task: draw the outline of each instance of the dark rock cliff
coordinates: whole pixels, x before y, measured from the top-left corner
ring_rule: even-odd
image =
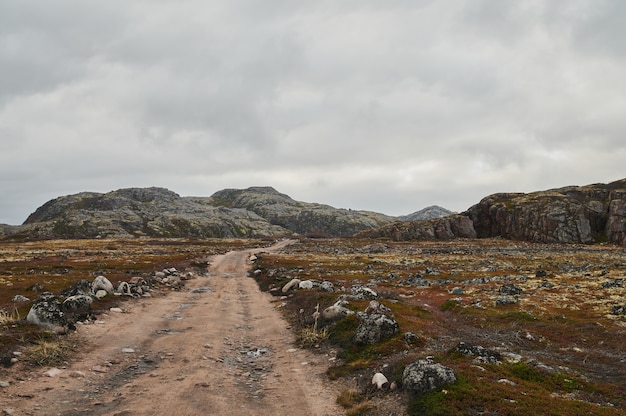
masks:
[[[478,237],[498,237],[535,242],[552,243],[584,243],[609,242],[622,245],[626,244],[626,179],[606,184],[596,184],[585,186],[572,186],[540,192],[525,194],[496,194],[486,197],[463,214],[469,217],[472,221]]]

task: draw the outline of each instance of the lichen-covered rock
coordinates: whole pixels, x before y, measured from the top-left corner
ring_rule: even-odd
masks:
[[[402,381],[405,389],[418,394],[436,390],[445,385],[453,383],[457,381],[457,377],[454,371],[450,368],[435,362],[431,359],[420,359],[408,365],[404,370]]]
[[[64,300],[61,305],[61,309],[64,313],[66,317],[68,323],[74,323],[85,319],[89,316],[91,309],[91,305],[93,301],[92,297],[88,295],[73,295]]]
[[[356,285],[351,287],[351,296],[353,299],[357,299],[372,300],[377,298],[378,294],[373,290],[365,286]]]
[[[63,297],[70,297],[76,295],[92,295],[92,286],[86,279],[82,279],[71,286],[61,291],[60,294]]]
[[[418,240],[449,240],[457,238],[476,238],[476,233],[473,226],[472,221],[469,217],[464,215],[455,214],[439,218],[428,220],[401,222],[396,222],[371,231],[366,231],[359,234],[359,236],[374,238],[390,238],[395,241]]]
[[[353,341],[357,344],[374,344],[380,341],[391,337],[399,333],[399,324],[392,318],[383,314],[368,314],[359,312],[357,315],[360,322],[353,337]]]
[[[27,322],[41,326],[52,327],[59,326],[63,327],[67,325],[67,320],[65,314],[61,308],[61,304],[55,295],[49,292],[43,292],[36,300],[32,306],[26,318]]]

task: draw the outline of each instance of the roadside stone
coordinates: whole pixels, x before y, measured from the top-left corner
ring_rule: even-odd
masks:
[[[101,299],[107,296],[108,294],[109,293],[105,290],[99,290],[95,293],[95,297],[98,299]]]
[[[77,321],[86,319],[89,316],[91,308],[92,300],[91,296],[80,294],[82,295],[75,295],[71,296],[64,300],[60,307],[65,314],[68,322],[74,323]]]
[[[101,275],[96,277],[92,283],[91,287],[93,293],[97,293],[100,290],[104,290],[109,294],[113,294],[114,292],[114,288],[112,283],[105,277]]]
[[[299,280],[301,279],[293,278],[283,286],[281,290],[283,293],[287,293],[289,291],[298,287],[301,281]]]
[[[322,318],[329,321],[336,321],[341,319],[347,316],[355,314],[353,313],[355,312],[341,305],[342,301],[338,301],[333,305],[324,309],[321,314]]]
[[[54,294],[48,292],[44,292],[38,297],[28,313],[26,320],[30,323],[41,326],[52,328],[56,326],[64,326],[68,323],[65,315],[61,308],[61,304]]]
[[[0,381],[0,388],[5,388],[10,387],[10,382],[6,381]]]
[[[450,368],[435,362],[430,358],[425,359],[420,359],[410,364],[404,369],[402,381],[404,388],[411,392],[419,394],[435,390],[447,384],[451,384],[457,381],[457,377],[454,371]]]
[[[26,302],[30,300],[30,299],[22,295],[15,295],[12,299],[13,302]]]
[[[53,367],[43,373],[43,375],[48,377],[53,378],[59,376],[63,371],[63,370],[56,368]]]

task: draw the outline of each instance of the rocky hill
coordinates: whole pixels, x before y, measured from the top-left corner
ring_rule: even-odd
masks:
[[[573,186],[531,193],[499,193],[486,197],[463,213],[434,220],[411,222],[396,222],[370,232],[363,232],[361,236],[390,238],[396,240],[442,239],[477,237],[482,238],[501,237],[507,239],[546,243],[588,243],[608,242],[626,246],[626,179],[606,184],[596,184],[585,186]]]
[[[360,231],[377,228],[396,219],[373,212],[339,209],[326,205],[296,201],[270,187],[253,187],[244,190],[230,189],[220,191],[209,197],[182,197],[172,191],[161,188],[130,188],[104,193],[85,192],[57,198],[46,203],[31,214],[22,226],[0,226],[0,235],[15,238],[43,239],[50,238],[88,238],[148,236],[153,237],[245,237],[288,236],[294,234],[331,237],[350,236]]]
[[[443,217],[454,214],[456,213],[445,208],[435,205],[433,205],[408,215],[397,217],[401,221],[421,221],[434,219]]]
[[[326,205],[296,201],[270,187],[252,187],[244,190],[228,189],[217,192],[210,197],[210,203],[215,206],[244,209],[253,212],[266,219],[271,223],[302,235],[331,236],[350,236],[367,229],[373,229],[392,222],[396,218],[373,212],[339,209]]]

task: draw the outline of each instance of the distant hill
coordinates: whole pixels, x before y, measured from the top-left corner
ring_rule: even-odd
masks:
[[[408,215],[398,217],[398,220],[403,221],[418,221],[429,220],[443,217],[454,214],[456,213],[445,208],[435,205],[433,205]]]
[[[397,222],[360,233],[361,237],[388,238],[398,241],[407,240],[469,238],[488,238],[499,237],[509,239],[546,243],[592,243],[607,242],[626,246],[626,178],[607,184],[596,184],[584,186],[572,186],[530,193],[498,193],[486,197],[463,213],[425,221]]]

